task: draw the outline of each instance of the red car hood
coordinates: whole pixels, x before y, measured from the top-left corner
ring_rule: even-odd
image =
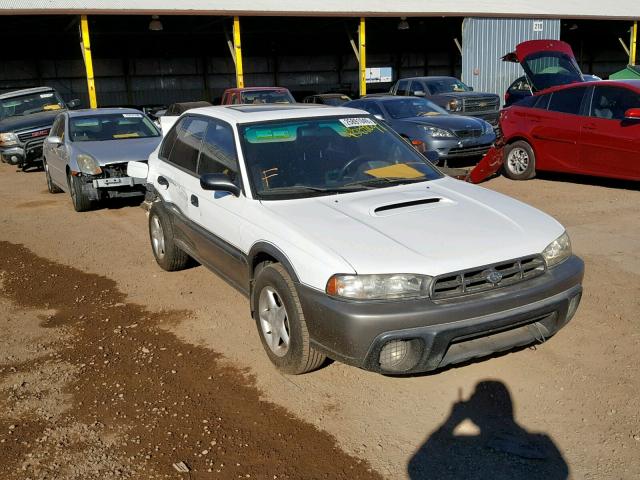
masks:
[[[502,56],[503,61],[515,62],[520,63],[529,79],[534,90],[539,91],[555,86],[584,81],[583,77],[570,45],[562,41],[556,40],[532,40],[518,44],[515,51]]]

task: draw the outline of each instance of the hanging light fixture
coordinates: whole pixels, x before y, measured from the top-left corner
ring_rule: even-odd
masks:
[[[410,26],[407,20],[407,17],[401,17],[400,21],[397,26],[398,30],[407,30],[411,27]]]
[[[154,31],[161,31],[163,30],[163,26],[161,21],[160,20],[158,15],[152,15],[151,20],[149,24],[149,30]]]

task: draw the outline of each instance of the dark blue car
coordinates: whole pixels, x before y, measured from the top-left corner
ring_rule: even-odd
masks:
[[[479,158],[485,154],[494,142],[496,137],[492,125],[479,118],[453,115],[430,101],[420,97],[372,96],[345,103],[343,106],[365,110],[386,123],[394,130],[409,141],[434,163],[448,166],[448,160]]]

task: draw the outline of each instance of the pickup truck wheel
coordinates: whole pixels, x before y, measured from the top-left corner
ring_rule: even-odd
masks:
[[[517,141],[506,146],[504,154],[505,156],[503,168],[505,176],[514,180],[526,180],[535,177],[535,154],[530,144],[525,141]]]
[[[281,371],[288,374],[303,374],[319,368],[326,359],[325,355],[317,351],[310,345],[309,336],[303,311],[293,280],[284,267],[278,263],[271,263],[258,267],[252,298],[254,315],[261,341],[266,352],[272,363]]]
[[[81,180],[77,177],[69,174],[68,178],[69,188],[70,194],[74,208],[78,212],[84,212],[90,210],[92,206],[92,203],[90,199],[83,190]]]
[[[167,271],[176,271],[184,269],[189,265],[190,257],[174,243],[174,237],[173,226],[170,219],[166,213],[160,208],[153,206],[150,211],[149,218],[149,232],[152,249],[155,258],[159,266]]]
[[[48,191],[53,194],[62,192],[62,191],[59,187],[54,184],[51,178],[48,165],[45,159],[43,159],[42,163],[45,173]]]

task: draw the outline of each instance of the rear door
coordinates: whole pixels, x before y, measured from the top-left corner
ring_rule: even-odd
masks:
[[[585,173],[607,176],[613,176],[640,179],[640,122],[625,120],[624,116],[626,111],[631,108],[640,108],[640,94],[630,89],[620,86],[595,86],[593,90],[589,111],[589,116],[582,127],[580,150],[580,165]]]
[[[564,89],[551,93],[547,109],[537,108],[529,109],[530,134],[534,140],[534,148],[536,155],[536,167],[543,170],[574,172],[579,170],[579,144],[582,125],[585,119],[584,113],[586,108],[584,100],[587,87],[577,87]]]
[[[196,172],[200,147],[207,125],[206,120],[201,117],[187,115],[182,117],[168,133],[164,140],[159,153],[159,160],[156,171],[157,177],[154,182],[166,205],[173,214],[175,226],[180,239],[184,241],[188,249],[197,256],[197,240],[192,223],[198,219],[199,211],[192,203],[195,191],[199,186],[199,179]]]

